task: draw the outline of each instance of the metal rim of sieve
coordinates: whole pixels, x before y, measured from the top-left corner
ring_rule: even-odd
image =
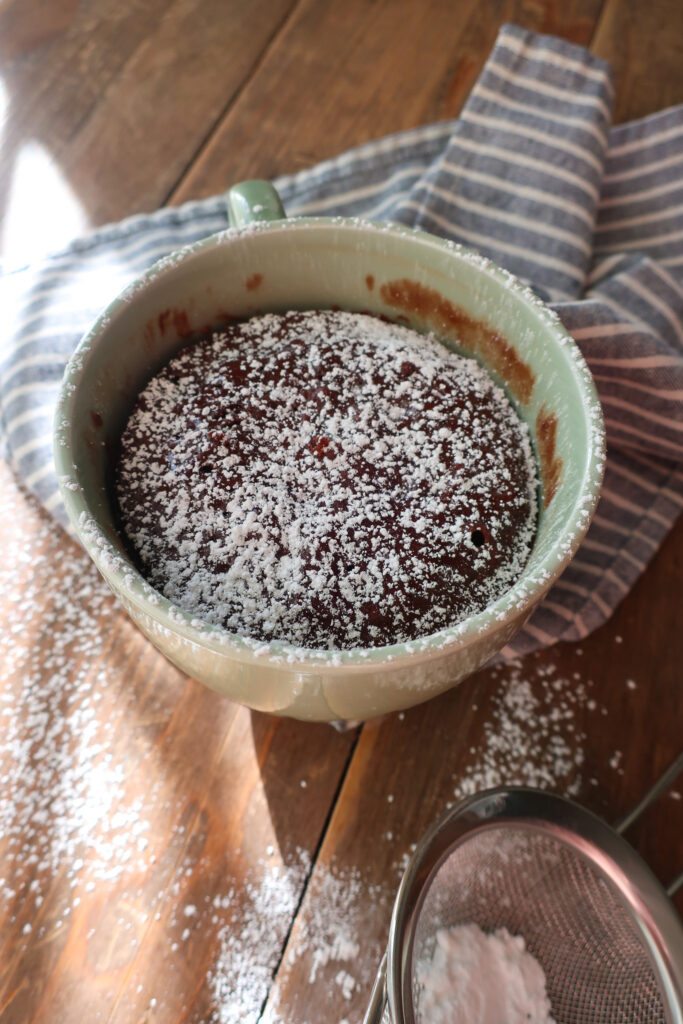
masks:
[[[683,1024],[683,926],[663,887],[641,858],[619,834],[590,811],[562,797],[526,787],[498,787],[465,799],[448,811],[425,833],[411,857],[398,890],[392,915],[387,950],[379,968],[364,1024],[380,1022],[387,1002],[393,1024],[416,1024],[413,1008],[412,951],[420,912],[431,883],[444,861],[460,844],[485,831],[509,825],[545,835],[577,854],[604,879],[637,929],[653,971],[668,1024]]]

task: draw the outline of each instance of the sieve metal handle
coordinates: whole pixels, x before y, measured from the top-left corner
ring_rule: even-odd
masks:
[[[632,810],[618,822],[614,830],[622,836],[628,828],[638,820],[651,804],[671,786],[676,779],[683,771],[683,751],[663,774],[645,794]],[[683,870],[679,875],[670,882],[666,889],[667,894],[671,899],[683,884]]]
[[[375,980],[372,991],[369,1004],[363,1019],[363,1024],[380,1024],[383,1016],[387,1001],[386,978],[387,952],[385,952],[380,963]]]
[[[683,885],[683,870],[667,887],[666,891],[669,898],[673,897]]]

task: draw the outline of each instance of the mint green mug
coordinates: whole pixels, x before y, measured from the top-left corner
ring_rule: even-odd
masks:
[[[161,259],[109,305],[80,343],[66,369],[55,422],[55,461],[64,503],[78,537],[136,624],[170,661],[211,688],[254,709],[310,720],[364,719],[414,705],[447,689],[473,672],[510,641],[575,554],[598,502],[604,462],[604,427],[600,405],[589,370],[577,348],[554,314],[511,275],[459,245],[405,227],[341,218],[286,218],[276,192],[267,182],[247,182],[233,188],[226,197],[233,227]],[[529,562],[517,583],[485,610],[431,636],[384,647],[338,651],[303,650],[282,642],[262,643],[198,621],[149,586],[132,563],[118,533],[109,492],[107,452],[116,443],[139,391],[191,335],[210,325],[267,312],[331,307],[379,314],[406,323],[420,332],[434,332],[445,344],[477,359],[506,390],[521,418],[528,424],[538,460],[542,493],[537,537]]]

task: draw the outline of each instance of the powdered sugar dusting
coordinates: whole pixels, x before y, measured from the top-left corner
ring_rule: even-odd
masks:
[[[328,1020],[341,1023],[351,1006],[357,1008],[359,998],[365,998],[371,987],[382,952],[379,946],[368,948],[368,936],[374,932],[377,918],[389,918],[393,894],[390,887],[369,883],[358,869],[318,863],[307,891],[305,904],[295,923],[285,956],[262,1019],[262,1024],[287,1024],[294,1018],[298,1024],[318,1024],[307,1016],[306,1007],[310,1001],[310,992],[299,988],[302,976],[309,987],[328,991]],[[297,986],[294,992],[287,987],[289,971],[296,971]],[[287,1002],[286,1013],[281,1006],[283,993]],[[293,997],[297,1005],[292,1007]]]
[[[186,349],[145,388],[125,433],[117,483],[124,527],[149,580],[179,607],[236,635],[327,649],[379,646],[429,635],[487,606],[520,577],[535,534],[535,465],[526,431],[502,392],[478,365],[403,327],[356,314],[313,312],[258,317]]]
[[[151,839],[149,811],[160,799],[153,779],[144,798],[125,796],[129,766],[116,741],[131,708],[121,670],[108,668],[105,655],[112,636],[101,623],[118,621],[136,637],[92,563],[60,535],[51,520],[32,510],[27,532],[25,500],[8,480],[2,491],[1,510],[7,554],[0,567],[0,584],[4,596],[0,651],[5,672],[0,697],[0,725],[4,737],[0,754],[0,908],[6,921],[13,921],[24,942],[42,940],[48,928],[66,919],[83,898],[98,887],[124,886],[139,873],[151,871],[158,851]],[[55,585],[54,565],[59,561],[59,586]],[[45,916],[47,893],[50,897],[49,922]],[[111,692],[125,694],[119,702]]]
[[[526,662],[512,662],[504,669],[493,669],[493,678],[500,676],[501,682],[492,699],[492,712],[484,726],[483,738],[479,746],[471,750],[472,760],[463,777],[458,779],[453,795],[458,799],[498,785],[524,785],[559,791],[572,797],[579,793],[583,782],[580,769],[583,764],[585,735],[580,725],[583,709],[598,711],[597,703],[588,699],[588,685],[580,680],[559,675],[554,665],[534,665],[533,659]]]
[[[505,927],[486,934],[475,924],[465,924],[452,928],[438,930],[432,956],[417,962],[416,975],[419,986],[417,1019],[420,1024],[507,1024],[554,1024],[551,1014],[544,972],[537,960],[528,952],[523,937],[510,934]]]
[[[207,977],[215,1008],[210,1020],[216,1024],[255,1024],[260,1019],[262,1007],[270,989],[285,938],[300,895],[301,887],[310,868],[306,851],[299,851],[297,861],[291,866],[269,866],[259,878],[247,876],[240,888],[239,899],[233,889],[215,897],[212,904],[215,921],[224,920],[218,934],[218,953]]]
[[[91,873],[100,878],[110,877],[127,863],[131,868],[144,849],[146,825],[138,806],[114,812],[124,776],[124,765],[116,763],[102,739],[102,727],[114,739],[116,723],[103,724],[97,711],[103,692],[83,680],[86,672],[102,653],[106,640],[101,634],[99,616],[116,610],[115,601],[91,564],[81,553],[62,553],[59,589],[53,588],[53,552],[35,553],[55,532],[53,524],[46,524],[43,533],[23,543],[19,529],[16,537],[4,537],[10,545],[16,540],[15,565],[31,566],[31,580],[3,580],[3,592],[12,603],[1,646],[5,670],[21,683],[21,690],[3,691],[0,711],[3,731],[0,830],[7,847],[17,849],[20,842],[32,845],[28,859],[39,870],[56,870],[67,861],[76,876],[82,855],[87,852]],[[48,621],[38,619],[36,593],[52,592]],[[80,672],[74,667],[85,653],[89,660]],[[34,638],[42,633],[47,640],[45,647],[36,646]],[[97,684],[107,684],[104,669],[97,675]]]
[[[0,652],[5,670],[0,696],[0,725],[4,737],[0,757],[0,911],[14,955],[68,933],[68,925],[78,914],[90,962],[109,963],[110,951],[132,959],[153,922],[166,970],[181,974],[194,943],[213,933],[216,953],[207,976],[196,980],[209,999],[205,1024],[246,1024],[258,1020],[311,864],[305,850],[296,850],[287,865],[272,861],[272,846],[262,860],[243,857],[239,848],[227,850],[225,874],[214,893],[189,896],[188,888],[199,871],[195,853],[182,855],[190,837],[181,815],[186,796],[177,805],[147,757],[141,774],[135,773],[134,797],[126,792],[133,750],[148,751],[150,720],[165,720],[152,697],[144,708],[128,690],[127,663],[107,657],[114,626],[119,645],[129,639],[145,646],[86,556],[63,538],[52,522],[35,508],[27,518],[26,500],[13,485],[7,469],[0,465],[4,485],[0,492],[0,506],[8,555],[0,566],[0,584],[4,594]],[[146,984],[125,989],[120,1010],[138,1020],[143,999],[160,1014],[178,1014],[183,987],[157,992]],[[169,877],[167,865],[179,858]],[[133,707],[134,724],[126,717]]]
[[[127,885],[136,893],[140,874],[150,879],[160,841],[166,843],[173,828],[178,845],[184,840],[176,826],[150,823],[165,797],[150,774],[148,791],[139,799],[128,799],[123,792],[129,765],[116,741],[127,721],[108,698],[114,689],[126,694],[126,680],[107,654],[112,633],[102,629],[103,620],[115,620],[139,640],[87,558],[57,535],[50,521],[23,534],[24,499],[13,499],[11,481],[1,497],[7,556],[0,568],[0,583],[6,598],[0,649],[10,684],[3,686],[0,821],[2,828],[2,874],[0,902],[17,948],[45,939],[44,902],[59,871],[65,881],[52,916],[59,923],[90,898],[103,902]],[[367,936],[377,934],[377,920],[388,920],[394,888],[368,885],[359,872],[317,865],[306,899],[306,917],[298,919],[274,989],[273,972],[311,865],[302,852],[287,866],[265,864],[243,876],[226,877],[208,903],[184,893],[183,862],[170,895],[175,907],[167,946],[180,965],[195,936],[210,924],[218,938],[207,985],[213,1002],[205,1020],[221,1024],[256,1021],[271,991],[267,1020],[277,1020],[277,997],[289,963],[303,962],[309,987],[329,984],[331,1020],[354,1019],[369,990],[382,949],[368,949]],[[607,710],[588,698],[590,684],[560,676],[554,668],[529,661],[499,671],[490,720],[465,776],[454,779],[454,797],[499,783],[522,782],[575,793],[579,790],[584,738],[579,723],[584,709],[601,717]],[[142,934],[127,922],[120,927],[126,943],[133,946]],[[148,1004],[168,1008],[162,992],[155,992]],[[53,566],[60,561],[58,590]],[[89,949],[97,943],[97,935],[88,935]],[[116,931],[120,910],[113,910]],[[379,841],[386,829],[378,822]],[[296,1024],[315,1024],[299,1017]]]

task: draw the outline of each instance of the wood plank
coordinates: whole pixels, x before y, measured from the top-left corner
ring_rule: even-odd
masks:
[[[662,795],[624,834],[626,839],[639,853],[645,862],[666,889],[683,872],[683,775],[679,777]],[[679,915],[683,918],[683,886],[672,898]]]
[[[683,567],[683,536],[680,526],[609,625],[581,645],[560,646],[513,666],[483,672],[436,702],[364,727],[354,752],[356,735],[249,714],[189,681],[154,652],[112,602],[83,557],[19,491],[5,467],[0,470],[0,529],[6,554],[0,567],[0,650],[7,668],[0,685],[0,1016],[4,1022],[108,1020],[252,1021],[270,991],[266,1019],[298,1022],[361,1017],[386,934],[391,905],[406,854],[438,812],[464,791],[503,780],[538,782],[574,796],[612,820],[620,816],[679,751],[682,720],[677,693],[682,634],[677,594]],[[34,133],[86,198],[90,218],[109,219],[161,201],[190,163],[194,168],[173,193],[175,201],[219,190],[236,177],[292,170],[389,131],[458,113],[504,17],[584,43],[591,38],[599,2],[433,4],[431,18],[405,2],[286,4],[245,6],[158,0],[140,5],[58,3],[39,24],[39,0],[22,7],[16,1],[0,10],[15,20],[2,62],[12,96],[11,128],[20,142]],[[672,805],[663,803],[629,836],[657,871],[668,871],[679,855]],[[654,48],[665,0],[655,0],[626,25],[629,41],[645,37]],[[629,11],[609,0],[595,40],[604,55],[619,54],[619,19]],[[668,40],[666,61],[647,70],[650,109],[657,109],[674,79]],[[641,62],[623,59],[619,73],[628,98],[618,114],[634,117],[642,96],[629,86],[629,73],[646,74]],[[229,32],[232,17],[249,17],[262,14],[253,39],[244,20],[237,35]],[[295,922],[273,991],[270,981],[294,915]]]
[[[225,979],[242,986],[245,1014],[263,1001],[355,736],[246,711],[185,677],[158,655],[121,611],[86,558],[17,488],[6,467],[0,467],[1,514],[8,550],[0,575],[4,598],[0,611],[0,650],[5,666],[0,691],[3,735],[0,795],[0,1014],[5,1022],[93,1020],[101,1007],[113,1021],[141,1017],[153,1000],[170,1019],[193,1013],[206,1020],[215,1009]],[[251,943],[237,950],[232,943],[242,930],[251,929]],[[261,973],[251,962],[261,955]]]
[[[119,4],[106,0],[88,5],[76,18],[67,3],[62,21],[55,17],[52,33],[34,35],[37,0],[25,10],[14,5],[0,14],[2,77],[7,103],[0,155],[0,184],[9,198],[5,216],[4,258],[14,262],[17,252],[29,259],[42,254],[40,223],[52,246],[65,243],[88,224],[95,225],[161,205],[225,109],[233,102],[292,8],[296,0],[248,0],[227,4],[217,0],[154,0],[142,5]],[[14,224],[17,216],[29,221],[31,197],[36,217],[31,249]],[[21,186],[30,175],[31,196]],[[62,220],[57,234],[50,220]]]
[[[0,150],[0,191],[4,198],[0,210],[0,242],[3,259],[12,264],[32,259],[78,235],[91,223],[90,217],[64,179],[59,165],[80,125],[86,121],[146,37],[151,33],[167,6],[167,0],[153,0],[142,6],[123,5],[105,0],[79,5],[79,10],[68,0],[45,5],[39,0],[5,3],[0,9],[0,63],[2,106],[2,146]],[[127,211],[121,207],[118,216]]]
[[[329,826],[263,1020],[323,1020],[332,1003],[337,1018],[359,1019],[368,1001],[374,970],[386,942],[391,908],[405,858],[428,826],[456,799],[497,784],[529,784],[570,796],[614,824],[632,806],[681,751],[683,709],[676,698],[683,647],[679,606],[661,597],[674,592],[683,572],[683,530],[671,536],[652,565],[607,625],[579,645],[558,645],[515,664],[482,671],[445,696],[410,711],[364,727]],[[683,861],[683,833],[662,828],[655,834],[645,828],[628,835],[655,869]]]
[[[621,750],[617,737],[631,737],[635,717],[643,711],[642,702],[671,707],[680,648],[673,654],[668,635],[681,632],[677,606],[659,615],[662,599],[680,577],[683,536],[680,528],[611,623],[581,646],[564,646],[526,660],[521,667],[485,672],[433,704],[364,727],[264,1016],[266,1020],[316,1020],[330,1015],[330,991],[335,1014],[354,1020],[362,1013],[385,939],[391,902],[405,854],[439,812],[460,793],[504,781],[525,781],[569,793],[613,821],[628,808],[678,751],[683,721],[679,713],[660,725],[659,714]],[[322,138],[322,148],[302,150],[293,139],[286,109],[293,93],[300,90],[289,56],[273,51],[260,72],[269,84],[252,83],[242,99],[243,109],[232,110],[175,198],[214,191],[213,164],[232,165],[235,178],[292,170],[343,149],[348,142],[333,125],[325,138],[316,128],[318,111],[301,108],[295,139]],[[475,14],[448,50],[457,70],[448,87],[435,88],[422,106],[422,120],[455,114],[480,68],[497,26]],[[273,140],[270,154],[246,136],[252,101],[258,107],[267,91],[283,98],[277,114],[268,121],[267,139]],[[409,126],[410,109],[399,100],[399,108],[373,109],[387,131]],[[368,111],[362,111],[360,141],[381,133],[370,127]],[[327,77],[322,59],[317,70],[329,91],[335,89],[334,61]],[[527,734],[542,722],[546,731],[535,746]],[[576,41],[587,43],[592,22],[582,22]],[[552,729],[547,721],[558,708],[567,719]],[[382,821],[382,830],[366,830],[366,821]],[[498,726],[508,731],[507,743],[499,744]],[[426,750],[445,751],[436,764]],[[622,117],[632,116],[633,107],[621,106]],[[426,48],[433,66],[440,56]],[[650,618],[642,615],[647,607],[658,609]],[[527,718],[526,731],[514,715]],[[350,47],[343,57],[353,63]],[[651,110],[659,103],[650,95]]]
[[[176,0],[165,13],[153,35],[146,39],[72,143],[63,163],[64,170],[97,223],[112,216],[110,196],[115,195],[117,208],[131,212],[153,208],[163,202],[223,111],[231,104],[291,9],[293,0],[251,0],[229,5],[217,0]],[[230,56],[226,59],[226,40]]]
[[[616,92],[615,97],[614,118],[616,123],[645,116],[656,110],[683,102],[683,6],[676,0],[661,0],[656,5],[632,3],[627,0],[607,0],[597,26],[592,42],[593,51],[611,63]]]
[[[334,0],[323,5],[314,0],[303,0],[234,107],[228,112],[173,197],[173,201],[211,194],[238,180],[296,171],[368,140],[393,132],[456,116],[490,50],[502,21],[510,19],[543,32],[550,28],[587,44],[601,5],[600,0],[584,0],[559,7],[555,3],[511,4],[496,0],[450,4],[435,3],[427,9],[408,0],[379,0],[371,5],[362,0]]]

